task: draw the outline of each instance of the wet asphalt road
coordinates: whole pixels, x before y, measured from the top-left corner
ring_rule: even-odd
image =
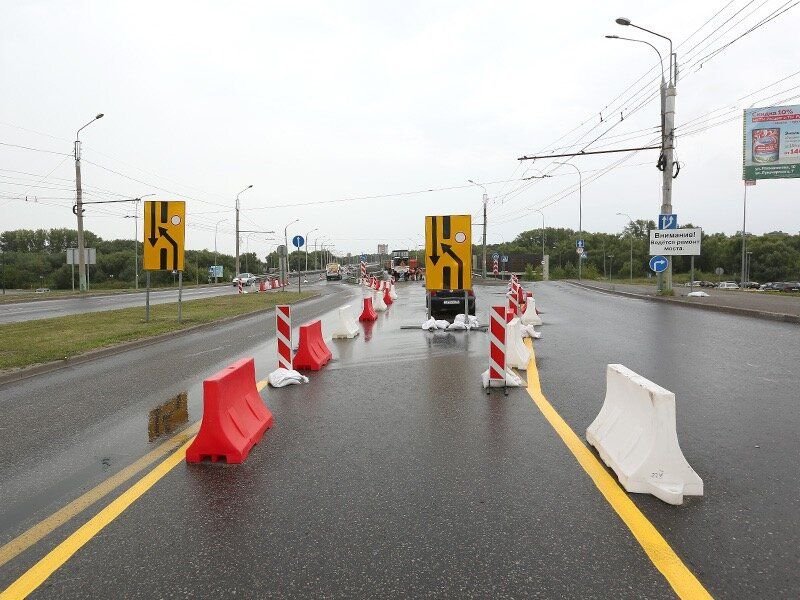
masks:
[[[132,292],[123,294],[115,294],[104,296],[87,296],[78,298],[48,299],[4,304],[0,305],[0,324],[50,318],[92,312],[97,312],[134,307],[145,307],[145,292]],[[231,285],[214,286],[184,289],[182,295],[183,301],[237,293],[237,288]],[[150,296],[151,305],[178,302],[178,289],[152,290]],[[296,288],[296,278],[294,282]]]
[[[423,289],[417,284],[399,285],[400,300],[356,339],[332,341],[334,360],[307,385],[262,392],[277,421],[243,466],[181,464],[77,553],[36,592],[33,597],[123,596],[366,597],[448,596],[501,597],[669,598],[673,592],[522,389],[486,396],[479,386],[479,373],[486,368],[487,339],[484,333],[401,331],[399,325],[417,325],[424,319]],[[797,596],[798,499],[796,478],[798,454],[797,366],[800,359],[797,326],[698,311],[606,295],[556,283],[536,286],[536,295],[546,323],[535,351],[544,393],[580,437],[603,403],[605,363],[618,361],[677,393],[679,438],[687,459],[704,479],[706,495],[674,508],[646,496],[631,496],[711,593],[722,598]],[[0,481],[16,502],[0,510],[2,543],[148,449],[146,411],[170,395],[188,388],[190,421],[199,417],[201,378],[243,355],[255,355],[258,378],[264,378],[276,361],[271,324],[253,318],[215,333],[182,338],[0,389],[0,405],[10,415],[1,437]],[[323,314],[323,329],[330,331],[333,308],[347,301],[358,302],[359,291],[340,284],[322,285],[327,296],[302,305],[300,319]],[[59,531],[0,569],[0,590],[64,536]],[[483,323],[488,304],[502,302],[501,288],[478,288],[478,311]],[[70,530],[90,516],[72,521]]]

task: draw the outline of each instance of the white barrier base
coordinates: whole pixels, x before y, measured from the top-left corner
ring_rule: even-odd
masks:
[[[394,301],[398,299],[398,296],[395,289],[395,285],[392,283],[390,286],[390,290],[389,294],[391,299]]]
[[[524,313],[521,318],[522,323],[526,325],[530,325],[539,326],[543,324],[541,317],[536,313],[535,302],[534,297],[527,298],[526,308]]]
[[[510,370],[506,370],[506,379],[505,383],[499,380],[489,380],[489,369],[482,373],[482,382],[484,388],[493,387],[520,387],[526,385],[524,381],[517,374]]]
[[[373,295],[373,307],[376,312],[385,312],[388,308],[383,298],[383,293],[376,291]]]
[[[351,339],[356,337],[361,332],[356,322],[355,318],[352,314],[350,305],[345,305],[347,306],[340,307],[338,313],[338,321],[333,331],[332,338],[337,339]]]
[[[597,417],[586,431],[586,440],[596,448],[602,459],[617,475],[621,484],[628,492],[652,494],[666,503],[677,505],[682,504],[684,495],[703,495],[703,482],[686,460],[679,446],[676,429],[676,414],[674,394],[619,364],[609,364],[607,368],[607,385],[604,403]]]
[[[514,368],[526,370],[531,358],[531,353],[525,345],[523,339],[520,327],[520,319],[515,317],[506,325],[506,353],[505,360],[507,368]]]

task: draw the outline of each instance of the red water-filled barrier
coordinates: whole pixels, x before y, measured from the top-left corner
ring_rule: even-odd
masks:
[[[264,403],[256,386],[254,358],[247,358],[234,363],[203,382],[203,396],[204,410],[201,424],[198,434],[186,452],[186,461],[191,464],[209,460],[214,463],[223,460],[228,463],[240,463],[245,460],[253,446],[260,441],[265,431],[274,425],[274,417]]]
[[[325,343],[322,334],[321,322],[319,319],[300,326],[299,331],[299,346],[293,360],[293,367],[298,370],[301,369],[318,371],[332,359],[332,353]]]
[[[371,297],[363,298],[363,311],[359,317],[359,321],[373,321],[377,320],[377,314],[373,306]]]

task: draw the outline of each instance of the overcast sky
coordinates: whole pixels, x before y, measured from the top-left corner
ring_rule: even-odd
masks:
[[[100,111],[106,116],[82,132],[85,201],[157,194],[150,199],[187,200],[187,247],[213,249],[217,221],[219,250],[233,252],[235,193],[253,183],[241,197],[243,230],[276,230],[281,242],[285,225],[299,217],[288,233],[328,239],[339,253],[373,251],[381,241],[395,248],[421,244],[425,214],[474,214],[479,224],[482,191],[465,180],[489,183],[489,242],[510,241],[522,230],[541,227],[540,207],[549,226],[579,227],[575,170],[551,164],[552,158],[519,165],[517,157],[564,146],[577,151],[608,130],[590,149],[651,145],[659,122],[655,51],[642,44],[604,39],[605,34],[639,37],[655,44],[666,58],[667,42],[613,22],[618,15],[673,38],[681,69],[676,107],[678,130],[677,155],[682,167],[674,186],[673,206],[681,222],[729,233],[742,229],[742,108],[785,100],[800,105],[797,42],[800,8],[791,10],[703,62],[699,62],[785,4],[782,0],[503,2],[434,1],[150,2],[19,1],[4,3],[0,40],[0,141],[53,153],[0,145],[0,229],[75,227],[72,145],[76,130]],[[656,150],[575,159],[583,174],[583,228],[592,231],[621,231],[626,217],[655,219],[661,203]],[[748,191],[748,231],[798,231],[800,181],[762,181]],[[134,236],[133,204],[88,205],[85,227],[107,239]],[[256,233],[245,246],[262,255],[276,244]],[[506,181],[543,173],[554,175],[543,180]],[[592,181],[608,167],[627,158],[620,166]]]

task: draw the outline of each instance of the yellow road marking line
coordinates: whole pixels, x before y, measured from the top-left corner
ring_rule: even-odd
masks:
[[[173,450],[177,446],[183,443],[197,432],[200,423],[194,423],[185,430],[160,445],[133,463],[72,501],[51,515],[0,547],[0,567],[39,541],[124,483],[162,456]]]
[[[17,600],[26,597],[37,588],[54,572],[59,568],[84,545],[117,517],[177,465],[185,459],[186,450],[194,438],[192,437],[177,450],[118,497],[51,551],[0,594],[0,600]]]
[[[525,341],[531,351],[531,359],[527,369],[528,383],[527,391],[542,413],[608,502],[632,533],[654,565],[662,574],[680,598],[702,599],[712,597],[695,576],[686,566],[657,530],[604,467],[547,400],[542,392],[532,344],[530,340]]]
[[[40,560],[0,594],[0,600],[17,600],[26,597],[38,587],[82,547],[176,466],[185,459],[186,450],[192,442],[200,424],[198,421],[185,431],[152,451],[127,468],[132,469],[135,465],[140,464],[138,469],[129,473],[124,479],[119,479],[116,484],[100,495],[95,494],[93,502],[105,495],[170,449],[177,443],[184,442],[175,452],[113,501]],[[55,517],[86,496],[88,496],[123,473],[123,471],[98,486],[46,520],[11,542],[7,546],[15,542],[44,523]],[[58,519],[49,530],[43,529],[44,533],[25,547],[29,546],[67,520]],[[260,393],[268,385],[268,380],[261,380],[255,385]],[[90,502],[69,517],[74,516],[91,504]],[[18,550],[10,559],[23,550]]]

